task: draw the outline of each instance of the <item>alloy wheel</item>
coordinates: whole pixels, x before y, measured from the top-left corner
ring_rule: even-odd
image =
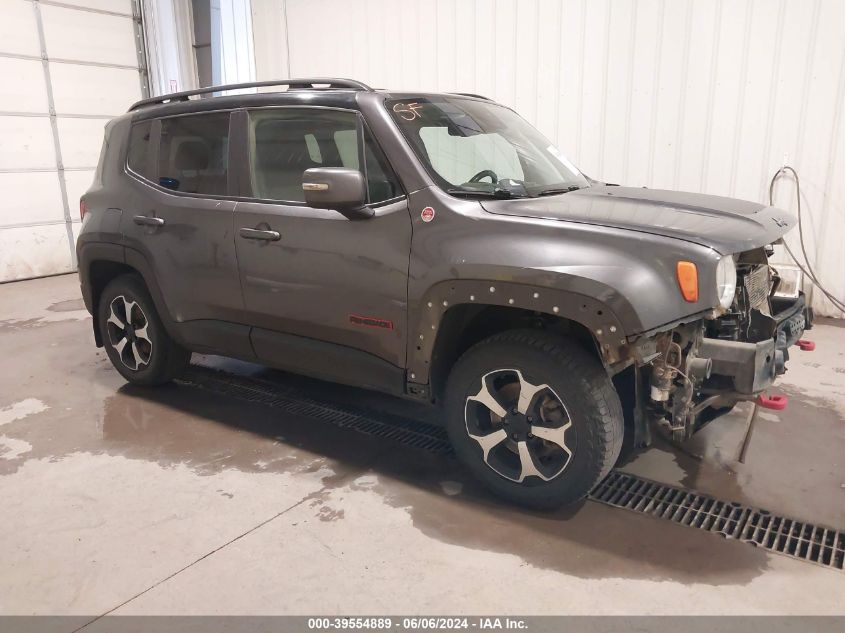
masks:
[[[483,375],[479,392],[466,398],[465,417],[467,434],[482,448],[484,462],[499,475],[515,482],[529,484],[549,481],[560,475],[569,464],[575,449],[575,433],[571,419],[561,398],[548,384],[534,384],[528,381],[519,369],[498,369]]]
[[[136,371],[149,364],[152,355],[153,345],[148,333],[148,319],[137,302],[129,300],[123,294],[112,299],[107,325],[110,343],[118,355],[123,365],[132,371]]]

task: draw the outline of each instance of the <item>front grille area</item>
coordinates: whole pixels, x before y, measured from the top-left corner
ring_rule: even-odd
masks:
[[[718,534],[727,538],[737,539],[769,551],[843,571],[845,562],[845,532],[771,514],[767,511],[753,508],[732,502],[719,500],[699,493],[659,483],[614,470],[590,494],[590,499],[612,506],[622,508],[668,520],[683,525]]]
[[[744,276],[743,283],[748,297],[749,307],[757,309],[766,314],[770,313],[769,312],[770,274],[769,267],[765,265],[755,266],[749,273]]]

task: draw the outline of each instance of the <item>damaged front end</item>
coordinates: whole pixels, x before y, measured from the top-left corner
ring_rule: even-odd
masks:
[[[776,269],[767,262],[770,251],[761,248],[741,253],[736,259],[737,282],[733,301],[727,310],[715,310],[708,316],[637,340],[634,346],[637,359],[639,417],[646,423],[651,422],[665,428],[675,441],[684,441],[713,420],[729,412],[738,401],[749,400],[768,403],[763,394],[786,369],[790,347],[799,342],[804,331],[812,328],[812,312],[806,305],[802,292],[789,298],[778,292],[781,281]]]

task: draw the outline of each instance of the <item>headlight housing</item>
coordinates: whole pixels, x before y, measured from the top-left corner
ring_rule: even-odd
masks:
[[[733,257],[729,255],[721,258],[717,266],[716,274],[717,292],[720,306],[726,310],[730,308],[734,299],[736,288],[736,266]]]

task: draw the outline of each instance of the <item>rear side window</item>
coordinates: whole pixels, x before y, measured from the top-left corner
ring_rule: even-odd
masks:
[[[296,202],[305,202],[302,181],[304,170],[315,167],[337,167],[360,169],[362,151],[366,167],[369,203],[374,204],[401,195],[398,183],[367,132],[362,146],[360,135],[361,126],[359,118],[355,113],[319,110],[287,110],[254,112],[250,113],[250,161],[253,196],[263,199]]]
[[[179,192],[212,195],[223,195],[227,194],[229,129],[229,113],[209,113],[161,119],[161,135],[158,165],[158,183],[162,186]]]
[[[130,170],[139,175],[149,180],[153,180],[152,167],[150,158],[151,154],[151,137],[152,121],[144,121],[133,125],[130,130],[129,145],[127,157],[127,164]]]

